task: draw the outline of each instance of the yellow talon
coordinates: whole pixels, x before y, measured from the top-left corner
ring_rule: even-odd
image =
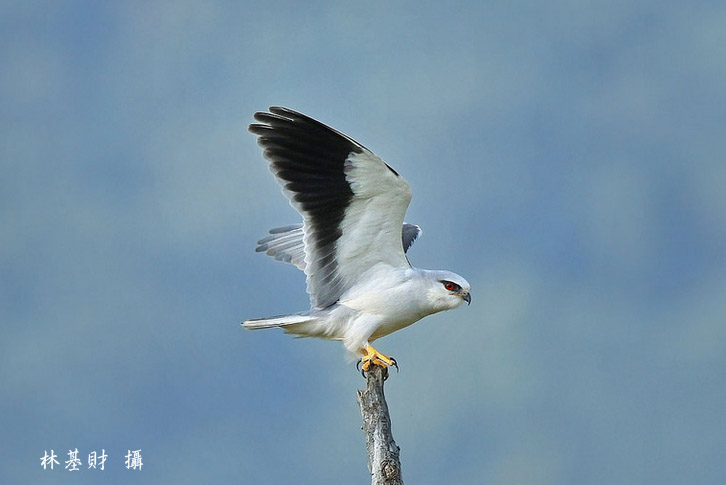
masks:
[[[399,369],[395,359],[381,353],[369,345],[364,349],[360,351],[363,355],[361,360],[362,366],[362,370],[365,372],[369,370],[371,365],[377,365],[385,368],[392,365]]]

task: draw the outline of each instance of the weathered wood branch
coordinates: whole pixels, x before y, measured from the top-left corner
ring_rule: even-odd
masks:
[[[366,381],[367,385],[364,391],[358,390],[357,397],[363,420],[362,429],[365,433],[368,456],[368,467],[371,474],[371,485],[403,485],[399,455],[400,449],[395,443],[392,433],[390,416],[384,393],[384,381],[388,373],[387,369],[374,364],[366,374]]]

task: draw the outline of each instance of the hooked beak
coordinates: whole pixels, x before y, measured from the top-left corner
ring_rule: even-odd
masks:
[[[471,303],[471,297],[469,293],[467,293],[462,296],[462,298],[465,302],[466,301],[469,306]]]

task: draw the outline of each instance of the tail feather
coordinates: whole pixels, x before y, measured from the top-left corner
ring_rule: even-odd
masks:
[[[281,315],[268,317],[264,318],[252,319],[243,322],[242,325],[245,329],[254,330],[278,327],[284,327],[295,324],[308,322],[312,319],[308,313],[295,313],[297,314]]]

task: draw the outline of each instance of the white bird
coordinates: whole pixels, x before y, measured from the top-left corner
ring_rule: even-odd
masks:
[[[470,304],[470,285],[464,278],[450,271],[417,269],[411,266],[405,253],[421,232],[418,226],[404,223],[404,215],[411,199],[410,187],[399,174],[368,149],[349,137],[303,114],[281,107],[271,107],[268,112],[258,112],[253,116],[258,123],[250,125],[249,131],[256,135],[273,172],[290,202],[303,218],[302,224],[272,229],[269,236],[258,241],[257,251],[264,251],[277,260],[290,263],[304,271],[311,302],[311,310],[294,314],[247,320],[241,324],[248,329],[279,327],[298,336],[341,340],[348,351],[362,355],[362,367],[365,372],[373,365],[385,366],[396,365],[396,360],[379,352],[369,345],[377,339],[408,326],[428,315],[458,307],[465,301]]]

